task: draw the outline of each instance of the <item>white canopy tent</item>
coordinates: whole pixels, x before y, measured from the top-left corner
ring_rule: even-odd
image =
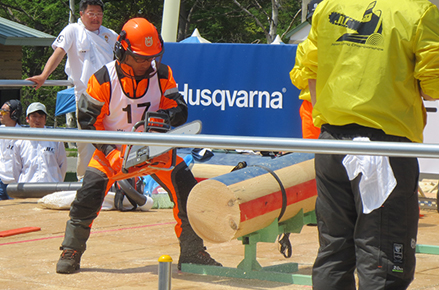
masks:
[[[197,28],[196,27],[192,35],[189,37],[179,42],[184,43],[211,43],[210,41],[202,37],[199,32]]]
[[[279,35],[277,35],[271,44],[284,44],[284,43]]]

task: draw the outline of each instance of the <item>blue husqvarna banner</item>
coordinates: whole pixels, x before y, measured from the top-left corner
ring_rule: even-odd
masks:
[[[203,124],[202,134],[209,134],[247,136],[288,137],[301,138],[301,122],[299,114],[299,108],[302,101],[298,99],[299,91],[291,82],[289,74],[294,65],[297,45],[207,44],[183,43],[165,43],[165,51],[162,62],[171,67],[180,92],[184,96],[189,108],[189,121],[200,119]]]

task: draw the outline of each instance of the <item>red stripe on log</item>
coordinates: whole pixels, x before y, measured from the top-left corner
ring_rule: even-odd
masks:
[[[241,222],[243,222],[251,219],[282,208],[282,194],[280,190],[265,196],[240,204]],[[285,189],[287,197],[287,207],[292,204],[301,201],[305,200],[313,196],[317,195],[316,183],[315,179],[302,183]]]

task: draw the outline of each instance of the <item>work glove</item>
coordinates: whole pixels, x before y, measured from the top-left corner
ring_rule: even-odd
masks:
[[[115,149],[110,152],[110,153],[106,155],[106,159],[108,160],[111,167],[115,172],[116,173],[120,172],[121,170],[122,165],[121,152],[117,149]]]

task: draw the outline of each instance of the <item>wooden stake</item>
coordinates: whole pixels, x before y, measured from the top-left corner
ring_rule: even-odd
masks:
[[[0,232],[0,237],[5,237],[20,234],[36,231],[40,231],[42,229],[39,227],[22,227],[24,228],[20,228],[3,231]]]

